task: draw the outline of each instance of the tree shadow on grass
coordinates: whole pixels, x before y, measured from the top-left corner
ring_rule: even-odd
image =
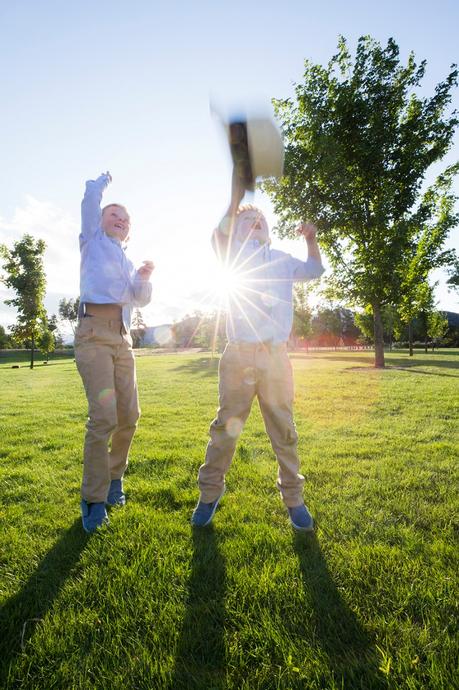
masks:
[[[74,569],[80,557],[88,538],[81,527],[81,520],[77,519],[44,557],[37,568],[18,593],[11,597],[0,609],[0,657],[2,661],[0,668],[0,687],[6,687],[10,668],[15,659],[27,641],[33,634],[35,627],[46,615],[67,579]]]
[[[202,377],[213,377],[217,374],[220,357],[216,355],[215,357],[211,358],[209,357],[196,359],[192,359],[174,368],[174,371],[178,371]]]
[[[374,352],[369,352],[367,356],[361,355],[356,356],[354,351],[350,351],[345,354],[340,354],[338,351],[335,355],[330,352],[321,353],[315,352],[306,353],[296,352],[289,352],[289,359],[304,359],[308,360],[317,359],[332,361],[357,362],[366,364],[370,367],[374,360]]]
[[[315,612],[314,623],[318,644],[328,657],[330,674],[338,683],[339,687],[369,690],[387,688],[385,680],[378,668],[378,659],[372,641],[352,611],[341,596],[328,569],[315,534],[294,533],[293,546],[298,558],[306,597],[311,601]]]
[[[391,364],[386,368],[393,369],[410,373],[424,375],[440,377],[459,378],[459,374],[454,374],[442,373],[429,371],[425,371],[415,368],[422,365],[418,363],[415,363],[404,366],[395,366]],[[451,365],[452,369],[459,368],[459,366]],[[435,363],[434,366],[438,366]]]
[[[226,584],[225,562],[219,550],[217,536],[212,525],[199,529],[193,528],[193,554],[188,589],[187,607],[178,644],[173,675],[170,686],[170,690],[191,689],[217,690],[224,687],[226,659],[224,633],[225,614],[224,603]]]
[[[442,352],[438,353],[433,353],[430,358],[421,358],[415,354],[413,358],[403,357],[394,357],[388,353],[385,361],[387,370],[394,368],[402,368],[407,370],[412,367],[434,367],[452,369],[459,369],[459,359],[456,352]],[[337,361],[349,363],[359,363],[366,364],[368,369],[374,370],[373,362],[374,360],[374,354],[370,353],[368,357],[362,356],[356,356],[350,351],[347,355],[338,353],[332,355],[327,353],[323,354],[313,353],[309,354],[295,353],[289,353],[290,359],[324,359],[328,361]],[[436,359],[436,356],[446,356],[457,359],[450,359],[446,360]],[[384,371],[384,369],[377,369],[377,371]]]
[[[455,353],[448,353],[442,352],[440,353],[433,353],[428,357],[418,355],[402,357],[391,356],[387,358],[386,363],[389,367],[399,367],[408,369],[412,367],[424,367],[454,369],[459,369],[459,358],[456,357]],[[447,356],[451,358],[446,360],[437,359],[437,357]]]

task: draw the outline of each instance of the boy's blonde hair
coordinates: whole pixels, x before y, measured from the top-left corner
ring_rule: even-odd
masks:
[[[130,215],[125,206],[121,204],[117,203],[110,203],[103,207],[101,212],[102,216],[106,210],[112,207],[116,207],[122,209],[127,215],[130,221]]]
[[[243,213],[247,211],[254,211],[258,213],[264,217],[263,213],[259,208],[252,204],[246,204],[238,207],[238,209],[236,213],[236,217]]]

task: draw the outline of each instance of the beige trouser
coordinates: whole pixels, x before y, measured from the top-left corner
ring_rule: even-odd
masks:
[[[123,328],[121,320],[109,320],[94,316],[86,316],[79,321],[75,336],[75,357],[77,366],[85,388],[89,408],[84,447],[84,457],[83,478],[81,492],[82,498],[89,503],[105,501],[111,480],[122,478],[128,463],[128,453],[140,414],[137,389],[135,364],[131,337]]]
[[[249,414],[254,397],[257,396],[267,432],[278,461],[278,477],[277,486],[286,505],[292,507],[303,503],[302,490],[304,478],[299,472],[299,461],[297,453],[297,434],[292,415],[293,395],[293,382],[292,371],[285,344],[274,346],[245,344],[228,344],[221,358],[219,369],[219,408],[216,416],[210,427],[210,436],[204,464],[199,469],[198,480],[202,501],[206,503],[214,501],[223,492],[226,473],[230,466],[238,437]]]

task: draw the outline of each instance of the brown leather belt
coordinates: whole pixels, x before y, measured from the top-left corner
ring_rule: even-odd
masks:
[[[112,320],[122,320],[122,309],[120,305],[116,304],[105,304],[85,303],[85,315],[89,316],[93,316],[105,319]]]

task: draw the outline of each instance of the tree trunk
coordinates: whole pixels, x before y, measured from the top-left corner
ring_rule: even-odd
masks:
[[[413,338],[412,321],[410,320],[408,324],[408,331],[409,351],[409,356],[412,357],[413,355]]]
[[[32,334],[31,341],[31,353],[30,368],[33,369],[34,365],[34,349],[35,343],[34,334]]]
[[[373,304],[374,326],[375,361],[374,364],[375,368],[385,368],[384,351],[383,328],[380,306],[379,304]]]

